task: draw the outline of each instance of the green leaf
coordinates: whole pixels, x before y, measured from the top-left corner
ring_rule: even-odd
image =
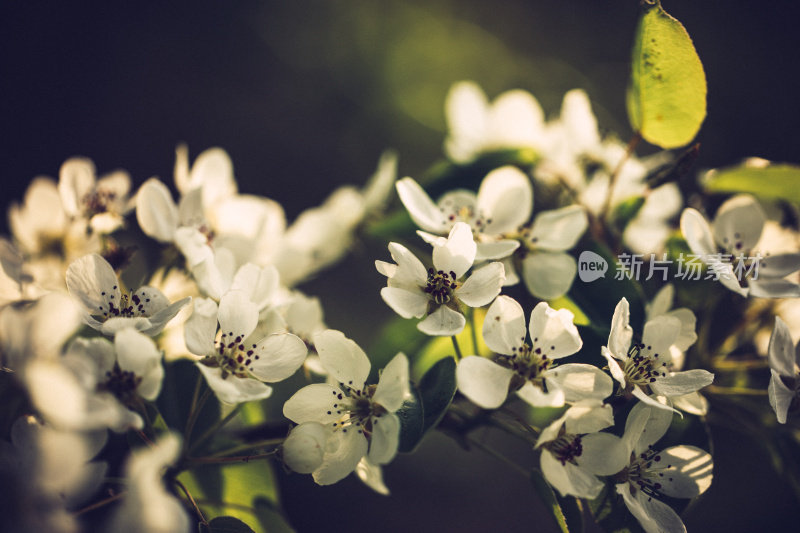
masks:
[[[401,407],[396,413],[400,421],[400,433],[398,449],[399,452],[407,453],[412,451],[420,441],[423,435],[424,419],[424,415],[423,404],[418,389],[412,384],[411,389],[412,398],[405,401]]]
[[[234,517],[252,524],[256,533],[270,532],[274,530],[270,525],[280,517],[278,491],[271,464],[264,460],[220,465],[209,465],[182,472],[177,479],[183,483],[198,503],[206,518],[225,517]]]
[[[645,196],[633,196],[621,202],[614,210],[611,217],[613,224],[622,230],[635,218],[645,203]]]
[[[557,499],[554,492],[539,470],[533,470],[531,474],[532,483],[536,491],[544,504],[545,509],[547,509],[561,532],[565,533],[569,533],[569,529],[566,520],[565,516]]]
[[[207,531],[211,533],[255,533],[254,530],[245,523],[235,517],[227,516],[222,516],[212,519],[209,523]]]
[[[424,418],[423,425],[423,434],[436,425],[444,415],[453,400],[457,388],[455,375],[456,365],[455,361],[451,356],[437,362],[423,377],[419,384],[419,388],[423,409]]]
[[[708,192],[742,193],[749,193],[765,198],[787,200],[796,204],[800,204],[800,166],[785,164],[765,164],[761,163],[757,166],[750,162],[743,165],[709,172],[703,179],[703,185]]]
[[[706,115],[706,81],[703,67],[690,38],[682,24],[663,10],[659,0],[653,6],[646,6],[637,28],[632,55],[632,74],[627,96],[628,115],[632,128],[650,143],[668,149],[686,145],[695,137]]]

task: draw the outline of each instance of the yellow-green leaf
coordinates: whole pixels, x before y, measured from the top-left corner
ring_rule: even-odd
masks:
[[[758,163],[748,162],[741,166],[712,171],[706,174],[703,181],[706,191],[713,192],[750,193],[765,198],[786,200],[800,205],[800,166],[785,164],[771,164],[760,159]]]
[[[627,101],[629,118],[633,129],[649,142],[666,149],[675,148],[688,144],[696,135],[706,115],[706,81],[703,67],[691,39],[682,24],[663,10],[658,0],[655,5],[646,7],[640,19],[633,48],[631,81],[628,90]]]

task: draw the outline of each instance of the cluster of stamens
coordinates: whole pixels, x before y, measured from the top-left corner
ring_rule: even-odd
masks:
[[[650,447],[649,449],[641,453],[638,458],[635,458],[627,468],[621,472],[621,477],[630,483],[632,487],[641,491],[651,497],[655,497],[659,498],[661,495],[662,482],[666,480],[672,483],[673,479],[666,471],[673,466],[669,464],[660,464],[662,460],[661,455]]]
[[[95,189],[85,195],[82,199],[83,210],[87,217],[91,217],[95,215],[105,213],[110,211],[109,206],[116,200],[117,196],[116,192],[99,189]]]
[[[516,373],[518,383],[512,383],[512,385],[522,386],[527,380],[540,386],[547,393],[545,382],[542,376],[544,372],[553,366],[553,359],[547,357],[547,355],[538,344],[538,338],[533,338],[533,347],[525,342],[525,337],[521,337],[521,346],[512,348],[512,354],[508,355],[502,354],[497,354],[495,358],[497,363],[512,370]],[[550,346],[551,350],[555,350],[555,346]]]
[[[253,362],[261,357],[255,353],[257,345],[252,343],[248,346],[243,343],[244,339],[242,335],[234,335],[234,332],[222,332],[219,339],[215,341],[215,355],[205,357],[201,362],[211,367],[221,367],[223,380],[229,375],[233,375],[240,378],[246,378],[250,376],[249,369]]]
[[[441,270],[437,271],[431,267],[428,271],[427,284],[423,291],[428,293],[434,302],[439,305],[449,303],[453,298],[453,292],[458,286],[456,280],[456,274],[452,271],[448,273]]]
[[[580,456],[583,450],[580,435],[571,434],[565,433],[556,439],[545,444],[544,447],[551,452],[551,453],[563,466],[568,462],[576,464],[575,458]]]
[[[658,364],[659,353],[656,353],[651,356],[641,352],[644,350],[648,352],[652,350],[652,346],[647,346],[642,343],[633,343],[628,351],[628,357],[623,366],[623,371],[626,376],[626,381],[631,384],[642,386],[646,386],[655,382],[658,378],[666,376],[667,366],[667,362],[662,362],[660,366]]]
[[[327,411],[327,415],[340,415],[338,421],[332,424],[334,430],[340,429],[344,433],[353,429],[366,436],[370,436],[374,425],[378,424],[380,417],[387,412],[383,407],[372,401],[377,385],[368,385],[362,390],[352,387],[352,380],[346,385],[342,383],[343,391],[333,391],[334,401],[331,408]]]
[[[98,389],[110,392],[123,403],[127,405],[135,394],[136,389],[142,380],[142,378],[129,371],[124,371],[116,363],[113,369],[105,373],[105,381],[99,385]]]
[[[115,292],[109,293],[103,290],[100,295],[107,298],[107,306],[100,305],[98,307],[104,318],[121,317],[137,317],[148,316],[146,305],[151,299],[147,297],[146,293],[129,295],[126,293],[121,293],[119,303],[116,302],[116,296]],[[118,286],[114,285],[111,291],[116,291]]]
[[[451,227],[457,222],[464,222],[471,226],[473,233],[483,233],[488,225],[492,223],[492,218],[487,218],[480,212],[476,210],[474,204],[469,204],[459,205],[452,199],[448,198],[443,201],[439,208],[442,213],[446,215],[446,221],[443,221],[443,226],[447,227]]]

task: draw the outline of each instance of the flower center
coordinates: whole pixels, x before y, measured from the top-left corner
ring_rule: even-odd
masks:
[[[582,449],[581,436],[572,434],[565,433],[556,439],[545,444],[544,447],[552,453],[556,459],[564,465],[568,462],[576,464],[575,458],[582,454]]]
[[[647,346],[642,343],[633,343],[628,351],[628,357],[623,366],[623,371],[626,377],[626,381],[631,384],[641,386],[647,386],[651,383],[653,383],[660,377],[666,377],[666,371],[667,363],[662,361],[659,366],[659,353],[652,354],[652,346]]]
[[[334,402],[327,412],[328,415],[335,414],[340,415],[338,421],[333,423],[334,430],[340,430],[345,433],[350,429],[355,429],[369,437],[373,430],[373,426],[378,424],[380,417],[388,411],[380,405],[372,401],[377,385],[366,386],[361,390],[351,387],[352,381],[349,385],[341,384],[342,390],[333,392]]]
[[[102,291],[100,296],[107,297],[107,305],[100,305],[99,309],[102,313],[104,319],[119,317],[124,317],[128,318],[135,317],[149,317],[149,312],[147,305],[150,301],[150,299],[145,291],[140,291],[131,295],[124,292],[120,292],[119,302],[116,301],[117,298],[115,292],[119,286],[114,285],[111,291]]]
[[[122,404],[130,404],[134,397],[136,389],[141,382],[142,378],[129,371],[124,371],[116,363],[114,367],[111,371],[107,371],[105,375],[106,380],[97,387],[100,390],[111,392]]]
[[[83,213],[89,218],[95,215],[105,213],[111,210],[110,205],[116,200],[117,196],[116,192],[99,189],[95,189],[85,195],[82,199]]]
[[[527,380],[538,386],[547,392],[546,386],[543,374],[545,371],[554,366],[553,360],[549,358],[537,344],[538,338],[534,340],[533,346],[526,343],[522,337],[523,343],[518,347],[512,347],[512,355],[497,354],[495,357],[496,362],[501,365],[514,371],[515,375],[512,387],[517,388],[521,387]]]
[[[234,332],[222,332],[218,340],[215,340],[215,354],[204,357],[200,362],[208,366],[214,368],[221,368],[222,372],[222,378],[226,379],[230,374],[240,378],[245,378],[249,377],[249,369],[253,362],[259,359],[259,355],[255,353],[257,346],[256,344],[245,345],[243,335],[235,335]]]
[[[428,269],[427,285],[423,291],[429,294],[432,300],[439,305],[449,303],[454,297],[453,292],[458,286],[455,273],[452,271],[448,273],[441,270],[437,272],[432,267]]]
[[[666,479],[671,482],[674,479],[666,471],[673,466],[669,464],[661,464],[662,458],[660,453],[650,448],[631,461],[631,464],[618,474],[619,481],[627,481],[633,489],[638,489],[652,497],[660,497],[662,485],[661,481]]]

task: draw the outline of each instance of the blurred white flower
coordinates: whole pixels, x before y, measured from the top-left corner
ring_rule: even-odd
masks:
[[[258,306],[243,291],[233,290],[222,296],[219,305],[209,299],[196,299],[193,315],[187,321],[185,329],[187,348],[194,354],[204,356],[196,364],[219,400],[224,403],[234,404],[267,398],[272,390],[265,382],[279,382],[289,377],[302,365],[307,353],[307,347],[301,339],[289,333],[273,333],[270,326],[259,322]]]
[[[725,287],[743,296],[771,298],[789,298],[800,297],[800,285],[784,278],[800,269],[800,256],[799,252],[773,254],[755,248],[761,237],[766,220],[766,216],[757,201],[750,195],[738,195],[729,199],[720,206],[711,225],[698,211],[692,208],[686,208],[681,215],[681,230],[692,252],[698,255]]]
[[[121,290],[119,281],[112,267],[107,261],[97,254],[90,254],[75,261],[69,266],[66,276],[66,283],[71,295],[80,301],[86,309],[84,320],[86,324],[106,335],[112,335],[123,328],[133,328],[151,336],[155,336],[162,331],[166,324],[170,320],[186,305],[192,300],[188,297],[172,303],[157,289],[145,285],[129,295]]]
[[[400,421],[395,413],[410,395],[408,359],[400,352],[388,363],[381,374],[377,385],[365,385],[372,365],[366,355],[358,345],[338,331],[327,330],[314,336],[314,343],[323,365],[339,386],[322,383],[309,385],[296,392],[284,405],[283,412],[286,417],[298,424],[313,422],[325,425],[328,432],[321,464],[312,470],[314,479],[320,486],[336,483],[355,470],[365,455],[374,466],[389,463],[396,454],[399,441]],[[311,447],[305,441],[291,443],[299,449],[289,449],[288,454],[316,457],[316,445],[321,441],[322,435],[317,428]],[[315,464],[315,460],[307,463],[309,468]]]
[[[127,461],[125,468],[127,492],[123,497],[121,505],[116,509],[111,517],[108,531],[124,533],[188,533],[193,525],[186,511],[180,501],[166,489],[163,478],[167,467],[173,465],[178,458],[181,446],[179,437],[175,434],[169,433],[159,438],[154,445],[134,451]]]
[[[676,372],[670,369],[671,360],[670,347],[676,344],[682,329],[681,321],[674,316],[660,315],[648,320],[645,324],[641,342],[633,342],[633,331],[629,324],[629,302],[623,297],[615,308],[607,345],[602,347],[602,354],[608,362],[610,372],[626,394],[631,394],[643,402],[653,407],[672,410],[672,408],[653,399],[648,395],[648,391],[669,398],[690,394],[712,383],[715,376],[706,370],[698,369]]]
[[[376,269],[388,278],[387,286],[381,290],[381,296],[392,309],[404,318],[427,316],[417,326],[425,334],[447,336],[456,334],[463,330],[466,320],[460,309],[461,303],[471,307],[480,307],[489,303],[499,294],[505,278],[503,265],[496,261],[480,267],[462,281],[467,272],[473,265],[477,249],[470,227],[466,223],[458,222],[453,226],[447,239],[441,238],[433,243],[433,266],[426,271],[422,263],[405,247],[397,243],[389,243],[389,250],[396,264],[376,260]]]
[[[499,296],[490,306],[483,323],[483,337],[486,345],[496,353],[491,359],[478,356],[469,356],[459,361],[456,374],[459,390],[473,402],[486,409],[493,409],[502,405],[511,389],[534,407],[561,407],[567,402],[572,403],[582,400],[594,399],[601,401],[613,392],[613,381],[598,368],[591,365],[572,363],[557,366],[556,360],[575,353],[581,349],[583,343],[573,322],[573,314],[566,309],[554,310],[545,302],[540,302],[531,313],[528,331],[526,329],[522,307],[514,300],[506,296]]]
[[[445,142],[445,151],[452,160],[458,163],[468,163],[483,153],[497,150],[515,148],[527,148],[538,150],[544,143],[544,114],[537,100],[529,93],[522,90],[508,91],[500,95],[490,104],[479,85],[469,81],[462,81],[453,85],[448,93],[445,105],[445,111],[448,128],[448,136]]]
[[[109,234],[123,226],[125,214],[132,208],[128,195],[130,191],[131,183],[129,175],[123,171],[116,171],[97,180],[94,165],[91,160],[84,158],[71,158],[64,163],[60,170],[58,188],[64,210],[69,217],[85,219],[92,230],[101,234]]]
[[[800,368],[798,364],[798,353],[800,353],[800,342],[796,347],[792,341],[791,334],[787,325],[781,318],[776,316],[774,329],[769,343],[768,358],[771,373],[771,377],[768,389],[770,405],[776,414],[778,422],[782,424],[786,423],[788,411],[792,408],[796,408],[800,397]]]

